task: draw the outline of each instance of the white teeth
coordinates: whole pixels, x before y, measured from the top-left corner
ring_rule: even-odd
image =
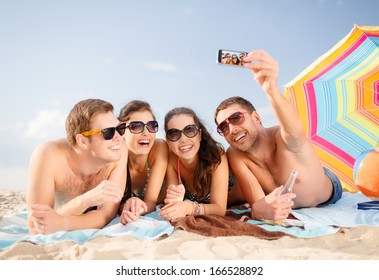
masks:
[[[245,133],[241,134],[234,138],[236,139],[233,141],[237,142],[244,137],[245,137]]]
[[[141,140],[137,143],[144,145],[147,145],[151,142],[148,140]]]
[[[116,145],[118,146],[113,146],[109,148],[112,150],[118,150],[120,147],[120,145]]]
[[[181,152],[182,151],[186,151],[192,148],[192,145],[188,145],[180,147]]]

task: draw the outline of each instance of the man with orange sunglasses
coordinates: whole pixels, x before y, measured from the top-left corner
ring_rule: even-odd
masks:
[[[123,195],[126,183],[127,147],[122,137],[126,129],[126,124],[119,122],[113,111],[113,106],[108,102],[98,99],[88,99],[79,102],[73,107],[66,120],[66,126],[67,138],[49,141],[38,146],[34,151],[31,157],[27,196],[28,216],[28,226],[31,234],[48,234],[62,230],[66,231],[79,229],[102,228],[112,220],[117,213],[120,201]],[[146,206],[141,200],[141,208]]]

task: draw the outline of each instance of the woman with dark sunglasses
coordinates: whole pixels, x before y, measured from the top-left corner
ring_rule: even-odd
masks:
[[[233,53],[231,60],[231,64],[236,65],[240,65],[240,60],[235,53],[234,55]]]
[[[211,214],[225,215],[226,209],[228,186],[228,168],[227,157],[221,144],[215,141],[197,116],[194,111],[188,108],[181,107],[175,108],[168,112],[165,117],[165,124],[166,138],[170,151],[166,175],[166,186],[168,186],[166,192],[165,205],[161,210],[161,216],[171,221],[176,221],[181,218],[188,215]]]
[[[167,165],[168,157],[168,148],[166,142],[162,139],[156,139],[156,134],[158,130],[158,124],[149,104],[143,101],[138,100],[134,100],[125,105],[121,110],[119,116],[120,122],[126,123],[126,130],[124,136],[125,141],[128,147],[127,180],[127,184],[123,198],[120,204],[120,222],[124,224],[134,221],[142,214],[155,210],[156,205],[163,202],[164,188],[162,187]]]

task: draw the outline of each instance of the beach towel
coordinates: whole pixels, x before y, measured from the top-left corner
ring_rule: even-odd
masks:
[[[26,210],[4,217],[0,221],[0,250],[8,247],[16,242],[25,241],[31,242],[37,244],[55,243],[65,241],[71,241],[77,243],[83,243],[92,239],[98,236],[106,236],[111,237],[129,235],[142,240],[155,239],[164,235],[169,235],[173,232],[174,228],[170,223],[159,216],[159,212],[155,211],[139,218],[137,221],[124,225],[119,222],[119,217],[114,218],[109,224],[102,229],[91,229],[67,231],[60,231],[52,234],[44,235],[30,235],[27,226],[27,212]]]
[[[239,209],[228,209],[226,216],[210,215],[188,216],[179,220],[175,225],[175,229],[180,229],[206,236],[218,237],[221,236],[251,236],[267,240],[274,240],[286,236],[302,238],[309,238],[321,236],[329,234],[333,234],[338,232],[341,228],[334,226],[321,226],[308,229],[304,228],[304,223],[294,218],[292,219],[286,219],[282,225],[277,225],[262,221],[254,220],[250,218],[250,208],[244,206],[240,206]]]
[[[322,226],[330,226],[330,225],[348,228],[364,225],[379,226],[379,210],[375,209],[371,210],[364,210],[358,209],[358,203],[364,202],[372,200],[360,192],[357,193],[343,192],[341,199],[336,202],[336,203],[321,207],[307,208],[293,210],[292,213],[295,217],[303,222],[306,229],[316,228]]]
[[[117,236],[130,235],[142,240],[153,239],[166,235],[170,235],[176,229],[184,230],[206,236],[233,236],[246,235],[268,240],[272,240],[287,236],[302,238],[310,238],[339,232],[343,228],[354,227],[364,225],[379,226],[379,210],[359,210],[356,204],[371,200],[360,193],[346,193],[334,204],[322,207],[306,208],[292,211],[292,218],[284,220],[283,225],[274,225],[264,222],[251,219],[249,205],[243,205],[237,208],[229,209],[225,217],[213,215],[188,216],[179,220],[176,224],[171,224],[159,216],[159,207],[153,212],[141,217],[135,222],[123,225],[118,222],[118,217],[114,218],[104,229],[93,229],[69,231],[62,231],[47,235],[29,235],[27,224],[27,212],[23,211],[5,217],[0,220],[0,250],[6,248],[19,241],[28,241],[37,244],[43,244],[70,241],[77,243],[83,243],[98,236]]]
[[[253,236],[261,239],[270,240],[274,240],[284,236],[292,236],[281,231],[269,231],[257,225],[253,225],[239,220],[229,216],[209,215],[201,215],[196,217],[192,216],[188,216],[179,220],[175,225],[175,229],[180,229],[206,236],[218,237],[221,236]]]
[[[189,216],[182,219],[176,223],[175,228],[185,230],[205,236],[220,236],[243,235],[253,236],[264,239],[271,240],[279,238],[283,236],[289,236],[301,238],[311,238],[339,232],[343,228],[349,228],[364,225],[379,226],[379,210],[360,210],[357,206],[358,203],[371,200],[361,193],[354,193],[344,192],[340,200],[333,204],[322,207],[316,207],[293,210],[290,218],[285,220],[282,225],[276,225],[261,221],[250,219],[250,209],[248,205],[242,205],[235,209],[228,209],[225,217],[218,216],[214,215],[200,216],[195,217]]]

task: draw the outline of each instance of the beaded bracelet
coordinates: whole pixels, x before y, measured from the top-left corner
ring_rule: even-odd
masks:
[[[200,204],[196,201],[194,201],[194,212],[193,210],[194,215],[200,215],[201,210],[200,208]]]

